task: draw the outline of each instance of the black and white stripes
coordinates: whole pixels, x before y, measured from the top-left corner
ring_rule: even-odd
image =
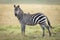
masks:
[[[44,23],[46,20],[46,16],[42,14],[37,14],[33,16],[33,22],[36,23]]]

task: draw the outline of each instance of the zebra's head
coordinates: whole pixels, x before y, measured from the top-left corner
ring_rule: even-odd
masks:
[[[19,14],[23,13],[23,12],[18,4],[17,7],[15,4],[14,6],[14,10],[15,16],[19,15]]]

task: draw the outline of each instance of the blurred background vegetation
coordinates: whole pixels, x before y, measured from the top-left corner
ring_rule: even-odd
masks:
[[[0,0],[0,3],[3,4],[7,4],[11,3],[9,4],[19,3],[22,4],[20,3],[28,4],[26,3],[31,4],[33,4],[31,3],[36,4],[60,4],[60,0]]]

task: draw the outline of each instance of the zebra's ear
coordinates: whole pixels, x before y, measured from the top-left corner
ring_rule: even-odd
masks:
[[[18,5],[17,7],[19,8],[21,6]]]
[[[16,5],[13,6],[16,7]]]

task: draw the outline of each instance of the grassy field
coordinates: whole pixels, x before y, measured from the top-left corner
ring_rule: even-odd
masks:
[[[39,25],[32,26],[28,26],[27,24],[26,29],[26,35],[28,36],[23,37],[21,34],[21,27],[18,20],[17,19],[14,15],[14,9],[13,4],[0,4],[0,40],[60,40],[60,5],[45,5],[39,4],[41,5],[37,4],[20,4],[21,9],[26,13],[30,12],[32,14],[39,12],[40,12],[46,15],[49,19],[51,23],[54,28],[55,29],[51,29],[52,35],[50,38],[46,29],[45,33],[45,37],[42,37],[42,30],[40,26],[39,28]]]
[[[18,26],[14,26],[10,25],[11,26],[0,26],[0,40],[60,40],[60,25],[56,26],[53,27],[55,28],[51,30],[52,34],[51,38],[48,34],[47,30],[45,30],[45,37],[42,37],[42,29],[38,26],[40,25],[34,26],[34,29],[33,26],[27,26],[26,29],[26,34],[25,32],[26,36],[22,36],[21,34],[21,30],[20,26],[16,25]]]

